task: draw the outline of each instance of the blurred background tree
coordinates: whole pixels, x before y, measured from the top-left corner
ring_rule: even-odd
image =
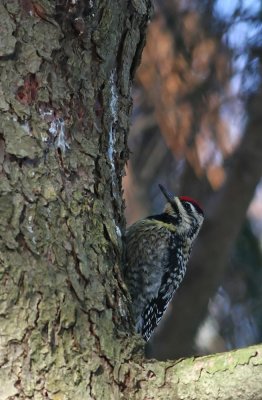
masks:
[[[155,14],[149,27],[146,47],[143,54],[142,63],[137,73],[134,94],[133,126],[129,137],[130,159],[124,183],[127,224],[131,223],[140,218],[160,211],[165,203],[157,184],[162,183],[170,192],[192,196],[202,204],[205,211],[206,220],[193,251],[186,277],[147,347],[147,356],[163,359],[228,350],[257,343],[262,340],[262,259],[261,255],[262,231],[262,94],[261,73],[262,51],[262,3],[257,0],[236,0],[228,2],[221,0],[160,0],[155,2]]]

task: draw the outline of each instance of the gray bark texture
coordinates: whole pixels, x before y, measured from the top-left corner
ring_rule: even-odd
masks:
[[[81,399],[229,399],[233,398],[254,399],[262,398],[262,350],[252,348],[222,355],[164,363],[145,361],[143,357],[143,342],[134,334],[128,306],[127,293],[121,279],[120,265],[121,261],[122,233],[124,229],[121,179],[127,156],[127,136],[131,103],[130,91],[132,78],[142,51],[150,9],[149,1],[88,1],[4,0],[0,5],[1,32],[0,55],[1,92],[0,103],[0,332],[0,399],[50,399],[54,400]]]

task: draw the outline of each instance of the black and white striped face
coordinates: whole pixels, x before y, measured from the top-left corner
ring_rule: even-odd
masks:
[[[198,203],[193,199],[187,196],[175,197],[172,199],[170,195],[162,185],[159,185],[161,191],[168,201],[163,212],[173,217],[175,221],[176,232],[183,237],[186,237],[192,241],[195,239],[202,225],[204,218],[204,214],[202,209]]]
[[[183,196],[181,197],[175,197],[174,202],[178,211],[179,215],[181,219],[179,225],[178,230],[181,235],[185,235],[190,237],[193,242],[198,233],[202,225],[204,218],[204,214],[202,209],[198,203],[194,200],[188,197]]]

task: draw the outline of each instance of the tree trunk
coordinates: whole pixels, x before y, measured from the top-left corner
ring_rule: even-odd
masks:
[[[143,341],[134,334],[127,304],[127,294],[121,279],[121,237],[124,227],[121,191],[121,178],[127,157],[126,142],[131,104],[130,85],[132,77],[141,55],[150,8],[149,1],[94,1],[6,1],[0,5],[0,15],[2,23],[0,65],[1,69],[0,132],[0,219],[1,301],[0,326],[1,331],[0,372],[0,399],[124,399],[197,398],[206,399],[207,387],[220,399],[230,398],[223,384],[229,370],[231,379],[256,373],[257,378],[247,393],[257,393],[262,377],[261,349],[244,350],[227,356],[222,355],[200,359],[195,362],[191,359],[176,363],[145,362],[142,355]],[[232,390],[238,389],[232,384]]]
[[[149,11],[147,2],[91,1],[22,1],[5,1],[0,6],[0,18],[3,23],[1,33],[1,119],[0,123],[1,153],[0,211],[1,258],[1,377],[2,399],[23,398],[81,399],[96,396],[101,398],[114,397],[120,387],[113,381],[113,364],[129,355],[136,343],[127,344],[127,333],[133,334],[120,277],[121,233],[124,227],[121,181],[127,156],[126,143],[131,105],[130,88],[131,80],[142,51]]]

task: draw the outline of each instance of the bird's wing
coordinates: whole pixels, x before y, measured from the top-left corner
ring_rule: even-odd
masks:
[[[136,312],[135,318],[141,315],[146,305],[154,298],[158,296],[163,274],[163,269],[167,262],[168,256],[168,247],[167,242],[170,237],[170,232],[162,225],[150,220],[146,219],[137,222],[127,230],[126,239],[126,265],[124,271],[125,279],[128,286],[133,303],[133,308]]]
[[[151,300],[146,306],[142,314],[141,319],[136,327],[138,332],[140,332],[146,341],[148,341],[152,333],[158,324],[162,317],[166,309],[170,299],[164,299],[163,297],[159,296],[151,299]]]

